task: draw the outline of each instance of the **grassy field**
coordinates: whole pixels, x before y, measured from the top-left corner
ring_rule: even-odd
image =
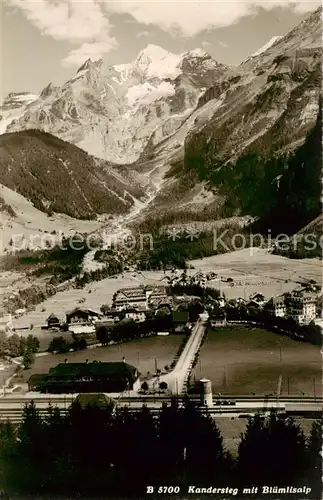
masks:
[[[218,274],[218,277],[225,281],[229,277],[235,281],[229,283],[225,283],[219,279],[209,282],[207,285],[222,289],[228,299],[240,297],[248,298],[252,294],[257,293],[261,293],[268,298],[272,296],[293,290],[298,284],[311,279],[315,280],[317,283],[322,284],[322,262],[318,259],[305,259],[297,260],[271,254],[267,250],[259,248],[247,248],[241,250],[198,260],[191,261],[191,264],[197,269],[207,272],[213,271]]]
[[[315,382],[315,392],[317,396],[322,394],[321,381],[321,356],[319,346],[298,342],[286,337],[259,328],[235,327],[221,327],[208,331],[205,341],[201,349],[200,357],[193,374],[196,380],[205,377],[212,379],[213,393],[234,394],[274,394],[277,389],[279,376],[282,375],[281,395],[314,395],[314,380]]]
[[[160,336],[154,336],[116,345],[104,347],[98,347],[66,354],[45,355],[37,358],[31,369],[21,371],[21,378],[17,378],[16,383],[25,383],[32,374],[37,373],[47,373],[51,367],[63,362],[66,358],[70,362],[85,362],[87,358],[90,362],[94,360],[105,362],[114,361],[122,361],[123,356],[127,362],[137,367],[143,376],[147,376],[147,372],[155,373],[155,362],[158,368],[163,370],[165,365],[169,365],[172,361],[176,354],[180,344],[184,337],[183,335],[171,335],[166,337]]]

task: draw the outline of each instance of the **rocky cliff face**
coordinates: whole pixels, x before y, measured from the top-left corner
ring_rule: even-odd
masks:
[[[236,68],[229,68],[219,64],[203,51],[197,49],[177,56],[150,44],[132,63],[112,66],[105,61],[86,61],[73,78],[59,88],[49,84],[41,93],[38,99],[28,103],[21,114],[6,127],[9,132],[35,128],[49,132],[96,156],[126,165],[122,173],[121,186],[132,185],[132,176],[145,187],[131,195],[137,199],[145,199],[145,203],[135,212],[135,216],[157,215],[168,210],[205,214],[205,218],[236,215],[242,212],[256,216],[260,199],[270,190],[270,204],[274,201],[283,172],[301,172],[294,162],[289,169],[285,166],[291,151],[297,152],[317,122],[321,89],[321,8],[283,37],[275,37]],[[132,197],[116,201],[119,213],[133,208]],[[258,200],[256,208],[250,192],[256,192]],[[93,182],[93,189],[102,189],[102,182]],[[312,163],[316,168],[319,154]],[[126,177],[127,168],[131,179]],[[288,182],[284,174],[284,185]],[[146,197],[141,196],[144,189]]]
[[[76,76],[61,87],[54,87],[50,84],[42,91],[40,96],[25,112],[6,127],[7,132],[37,128],[55,135],[80,147],[91,154],[118,163],[130,163],[137,160],[148,144],[156,144],[175,131],[195,107],[201,94],[226,70],[225,66],[217,63],[206,52],[199,50],[192,51],[179,55],[172,54],[154,45],[148,45],[146,49],[140,52],[134,63],[112,66],[102,60],[95,62],[88,60],[78,71]]]
[[[149,214],[157,215],[162,210],[178,211],[189,210],[201,213],[213,207],[213,216],[230,216],[240,212],[249,213],[248,209],[257,211],[249,195],[251,191],[258,192],[258,205],[267,182],[267,192],[273,185],[278,187],[280,175],[286,167],[287,156],[297,152],[317,122],[321,89],[321,57],[322,53],[321,28],[321,8],[285,36],[273,39],[265,50],[259,50],[237,67],[228,69],[201,96],[195,109],[176,132],[169,138],[150,151],[150,158],[165,154],[168,165],[174,165],[168,172],[162,187],[148,209]],[[280,165],[275,165],[270,173],[270,162],[281,156],[285,156]],[[229,207],[225,201],[230,199]]]
[[[236,161],[243,152],[253,150],[267,156],[284,148],[292,148],[304,141],[307,131],[314,126],[318,113],[321,82],[321,18],[320,11],[316,11],[305,21],[285,36],[279,39],[265,51],[246,60],[242,65],[228,72],[206,91],[199,101],[199,107],[208,108],[216,99],[218,107],[209,120],[198,130],[188,134],[185,143],[185,165],[204,170],[212,169],[217,164],[223,164],[228,161]]]

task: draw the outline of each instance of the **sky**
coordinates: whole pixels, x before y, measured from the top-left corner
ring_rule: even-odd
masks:
[[[36,94],[49,83],[60,85],[73,76],[85,60],[89,58],[96,60],[102,57],[112,64],[126,63],[135,59],[139,52],[149,44],[158,45],[173,53],[180,53],[196,48],[204,48],[217,61],[231,65],[237,65],[274,36],[284,35],[320,4],[318,0],[305,0],[301,2],[288,0],[199,0],[144,0],[138,1],[120,0],[1,0],[1,46],[0,101],[10,92],[28,91]]]

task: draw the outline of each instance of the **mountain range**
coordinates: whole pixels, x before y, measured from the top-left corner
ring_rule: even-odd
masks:
[[[51,83],[43,89],[39,97],[28,105],[18,117],[6,127],[6,132],[39,128],[44,131],[52,133],[64,140],[77,145],[92,155],[117,163],[130,163],[138,159],[150,140],[155,144],[176,130],[195,107],[201,94],[226,70],[226,66],[217,63],[205,52],[201,50],[190,51],[180,55],[172,54],[157,46],[149,45],[137,55],[134,63],[111,66],[101,59],[94,62],[89,59],[78,70],[76,76],[60,87],[55,87]]]
[[[141,204],[141,217],[169,212],[179,216],[184,212],[192,216],[205,214],[205,218],[248,214],[267,217],[268,213],[252,193],[261,194],[269,187],[270,197],[263,203],[268,208],[278,194],[280,180],[306,141],[314,141],[309,135],[318,125],[321,88],[321,7],[284,37],[274,37],[237,67],[229,67],[214,60],[204,51],[198,49],[177,55],[149,44],[132,63],[112,66],[106,60],[86,61],[74,77],[58,88],[50,83],[38,96],[23,94],[10,94],[0,109],[0,132],[7,132],[0,137],[1,183],[32,200],[42,210],[60,211],[76,217],[92,217],[97,213],[123,213]],[[53,183],[61,189],[50,190],[44,185]],[[312,181],[320,183],[316,167]],[[308,212],[308,218],[315,216],[315,209]],[[315,165],[321,155],[315,155]],[[305,215],[303,223],[309,223]]]

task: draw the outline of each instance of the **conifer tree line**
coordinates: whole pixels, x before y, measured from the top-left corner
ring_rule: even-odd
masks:
[[[146,497],[146,485],[180,485],[180,496],[185,497],[189,485],[225,487],[229,485],[240,489],[247,486],[276,486],[311,487],[311,492],[308,498],[314,500],[321,498],[320,492],[322,464],[321,456],[322,442],[321,422],[314,420],[310,436],[306,439],[299,424],[291,418],[284,418],[275,413],[265,417],[258,415],[249,418],[245,430],[241,435],[237,455],[234,456],[225,449],[223,438],[215,420],[201,408],[196,407],[187,397],[181,406],[175,398],[154,415],[144,405],[141,410],[134,412],[126,408],[116,408],[113,404],[103,407],[92,405],[85,407],[76,402],[64,413],[50,406],[47,416],[41,416],[32,401],[24,409],[22,422],[17,426],[8,422],[0,424],[0,484],[4,491],[28,495],[44,493],[87,496],[104,495],[111,498]],[[287,498],[300,498],[296,495]]]

